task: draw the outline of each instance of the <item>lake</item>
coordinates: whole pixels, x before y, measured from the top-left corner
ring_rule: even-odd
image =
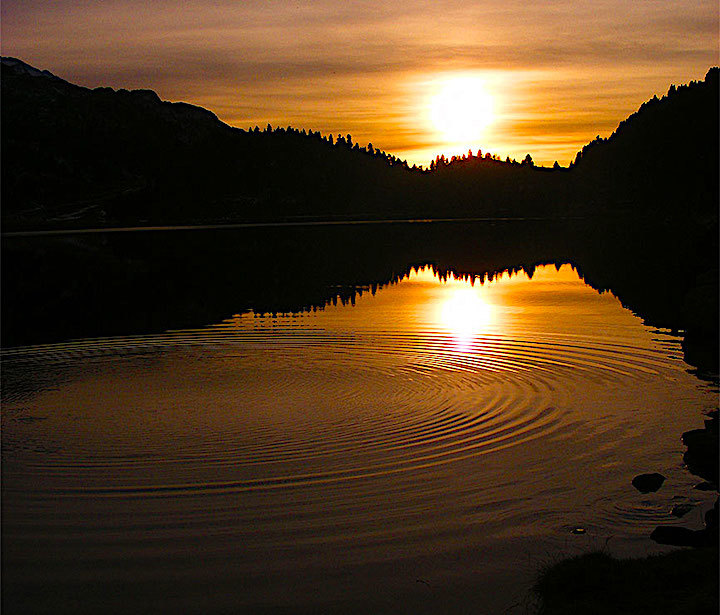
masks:
[[[714,497],[691,488],[700,480],[683,469],[681,433],[702,425],[702,412],[716,406],[716,390],[685,363],[679,337],[667,330],[647,326],[610,292],[600,293],[584,283],[574,267],[564,262],[463,276],[414,253],[404,268],[359,285],[340,278],[333,292],[287,303],[294,309],[266,311],[268,286],[278,285],[268,273],[236,310],[193,327],[163,327],[160,321],[112,335],[62,335],[63,322],[46,329],[41,310],[31,313],[43,335],[3,349],[3,579],[5,604],[24,612],[343,613],[482,613],[523,612],[532,606],[528,590],[543,563],[592,548],[636,556],[668,550],[647,538],[656,524],[698,524]],[[214,254],[211,281],[215,293],[230,295],[229,271],[241,283],[254,273]],[[81,307],[45,311],[45,319],[73,323],[102,318],[96,304],[85,298]],[[641,495],[630,482],[640,472],[660,472],[668,478],[660,492]],[[669,511],[679,500],[695,506],[686,518],[675,520]],[[193,293],[199,303],[213,300],[195,285]],[[289,294],[293,289],[299,273],[283,278]],[[133,310],[113,295],[117,313]],[[148,307],[160,303],[143,284]]]

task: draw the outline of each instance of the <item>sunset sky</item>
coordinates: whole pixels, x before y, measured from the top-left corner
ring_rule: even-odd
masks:
[[[718,63],[718,9],[716,0],[593,0],[551,0],[534,3],[514,0],[352,1],[258,1],[198,0],[194,2],[122,0],[90,1],[2,0],[2,51],[80,85],[154,89],[164,100],[185,101],[208,108],[226,122],[241,128],[290,125],[335,134],[352,134],[355,142],[372,145],[424,166],[437,154],[465,153],[469,147],[521,159],[529,152],[538,163],[550,165],[556,160],[565,166],[582,146],[597,135],[606,136],[646,99],[664,94],[669,86],[703,78],[708,68]],[[460,85],[471,84],[471,97],[478,100],[477,126],[470,126]],[[451,130],[438,119],[440,113],[455,121]]]

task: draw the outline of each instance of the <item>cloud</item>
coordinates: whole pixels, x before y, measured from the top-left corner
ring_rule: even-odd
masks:
[[[663,93],[670,84],[701,78],[717,56],[717,13],[715,3],[704,0],[585,1],[553,0],[533,4],[518,0],[352,1],[318,0],[314,2],[245,0],[197,0],[191,4],[165,0],[150,3],[138,0],[74,1],[2,0],[3,51],[83,85],[156,89],[162,98],[192,102],[210,108],[224,120],[237,125],[291,124],[336,133],[341,131],[399,153],[439,145],[419,127],[424,81],[431,83],[434,75],[456,71],[475,71],[497,76],[498,95],[503,99],[504,134],[495,135],[498,147],[525,142],[557,157],[570,148],[579,149],[588,130],[592,136],[612,126],[654,93]]]

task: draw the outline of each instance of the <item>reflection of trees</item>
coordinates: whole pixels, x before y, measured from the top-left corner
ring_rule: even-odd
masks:
[[[661,225],[651,229],[599,227],[597,221],[568,223],[526,222],[402,224],[332,227],[312,227],[77,236],[70,239],[5,239],[3,266],[3,336],[5,345],[50,341],[82,336],[140,333],[208,325],[253,308],[255,312],[284,313],[320,309],[329,303],[353,303],[357,296],[395,282],[420,265],[431,264],[441,277],[455,275],[492,279],[501,272],[532,271],[539,264],[572,262],[588,283],[599,290],[611,290],[626,305],[655,325],[702,332],[717,326],[717,303],[699,302],[708,314],[688,313],[689,299],[716,281],[717,236]]]

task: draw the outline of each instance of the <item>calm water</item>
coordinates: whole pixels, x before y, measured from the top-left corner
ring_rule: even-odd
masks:
[[[96,339],[5,350],[3,362],[3,585],[15,603],[38,612],[80,611],[115,612],[442,612],[475,613],[522,612],[528,606],[526,592],[539,566],[551,558],[594,547],[629,556],[662,550],[646,537],[656,524],[677,522],[668,514],[677,496],[698,505],[681,523],[700,526],[702,513],[713,498],[690,488],[698,481],[682,468],[681,432],[701,425],[701,412],[714,406],[715,394],[687,371],[677,337],[645,327],[610,294],[597,294],[566,265],[489,281],[440,280],[425,268],[394,285],[361,295],[354,306],[331,306],[316,312],[271,317],[245,313],[208,328],[145,336]],[[634,474],[659,470],[669,478],[658,494],[641,495],[629,485]]]

